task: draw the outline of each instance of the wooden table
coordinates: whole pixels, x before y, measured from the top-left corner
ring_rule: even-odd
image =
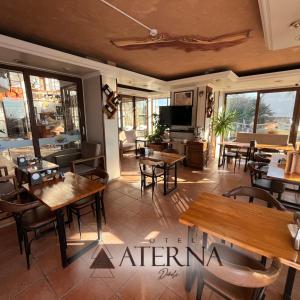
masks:
[[[223,156],[223,149],[228,148],[232,148],[245,149],[249,150],[250,146],[250,141],[249,143],[245,143],[230,141],[226,141],[219,143],[220,147],[219,159],[218,163],[219,167],[222,166],[221,159],[222,154]],[[255,147],[256,150],[264,149],[265,148],[272,149],[284,152],[296,150],[292,144],[284,145],[280,145],[260,144],[256,144]]]
[[[196,228],[200,230],[257,254],[271,258],[278,257],[282,263],[290,267],[289,270],[284,294],[286,299],[291,299],[291,295],[296,269],[300,270],[300,252],[293,249],[293,241],[286,224],[293,223],[293,213],[268,208],[254,204],[245,203],[240,201],[209,193],[202,193],[192,204],[188,210],[180,216],[179,222],[187,226],[190,242]],[[187,273],[187,288],[194,281],[193,274]]]
[[[299,189],[294,189],[286,187],[286,190],[294,192],[300,192],[300,175],[296,174],[289,174],[285,173],[285,166],[279,166],[278,164],[278,160],[284,158],[286,158],[286,155],[278,154],[273,154],[268,168],[267,177],[274,180],[283,182],[288,184],[297,185]],[[300,211],[300,205],[285,200],[281,200],[282,203],[288,208],[289,208]]]
[[[59,237],[60,248],[62,264],[64,268],[81,255],[97,244],[100,238],[101,222],[100,201],[100,197],[99,193],[105,188],[104,184],[96,182],[81,176],[69,172],[65,174],[65,179],[55,179],[38,185],[30,186],[27,183],[22,186],[36,199],[48,207],[51,211],[55,211],[56,215],[57,228]],[[90,244],[78,253],[70,257],[67,257],[67,243],[65,230],[64,215],[63,209],[69,205],[88,196],[95,196],[96,202],[96,215],[98,235],[98,239]]]
[[[151,160],[156,161],[160,161],[164,163],[163,165],[164,175],[164,195],[168,194],[169,193],[177,188],[177,163],[184,160],[186,156],[179,154],[173,153],[169,153],[163,152],[155,151],[151,154],[146,156]],[[174,168],[174,177],[175,179],[173,188],[169,189],[169,183],[168,179],[169,175],[169,171]]]

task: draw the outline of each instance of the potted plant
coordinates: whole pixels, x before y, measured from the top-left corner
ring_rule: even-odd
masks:
[[[235,111],[230,111],[222,110],[213,120],[212,126],[215,134],[216,136],[220,136],[222,141],[224,140],[224,137],[232,131],[234,131],[234,124],[237,120],[237,112]]]
[[[147,134],[148,147],[149,147],[156,151],[161,151],[166,147],[164,146],[166,145],[162,144],[163,138],[164,133],[168,126],[160,124],[159,119],[159,115],[155,113],[153,113],[153,124],[152,122],[153,128],[153,133],[148,135]]]

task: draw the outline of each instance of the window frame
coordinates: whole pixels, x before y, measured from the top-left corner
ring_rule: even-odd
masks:
[[[84,105],[83,94],[82,79],[78,77],[69,76],[50,72],[49,71],[39,70],[27,67],[13,66],[0,63],[0,69],[4,69],[10,71],[14,71],[22,73],[25,87],[25,92],[27,97],[29,118],[32,136],[32,142],[34,150],[35,156],[41,157],[39,142],[39,135],[35,117],[33,94],[31,85],[30,76],[35,76],[45,78],[51,78],[63,81],[68,81],[76,85],[77,93],[78,108],[79,118],[79,122],[81,137],[82,141],[86,140],[85,123]]]
[[[233,92],[227,92],[225,93],[224,102],[224,108],[226,111],[227,107],[227,96],[230,95],[241,94],[252,93],[256,93],[257,97],[256,98],[256,105],[254,118],[253,129],[253,133],[256,133],[259,114],[259,108],[261,96],[261,94],[274,93],[284,92],[295,91],[296,93],[292,119],[292,123],[289,134],[289,142],[296,146],[297,133],[297,129],[299,125],[300,119],[300,90],[299,86],[294,88],[290,88],[270,89],[252,90]]]

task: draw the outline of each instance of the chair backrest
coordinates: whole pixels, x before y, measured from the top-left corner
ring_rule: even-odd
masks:
[[[173,153],[178,154],[178,151],[172,148],[167,148],[162,151],[162,152],[169,153]]]
[[[81,156],[82,158],[86,158],[95,157],[101,155],[101,144],[91,143],[84,141],[81,145]],[[96,168],[99,164],[99,163],[98,159],[97,159],[83,163],[94,168]]]
[[[251,141],[251,140],[255,140],[258,144],[279,145],[287,145],[288,143],[288,139],[289,135],[283,134],[273,134],[255,133],[237,132],[236,142],[247,143]]]
[[[96,168],[96,171],[95,169],[94,175],[95,175],[100,178],[102,183],[107,184],[109,179],[109,175],[104,169],[100,168]]]
[[[268,166],[268,163],[264,162],[262,162],[250,161],[249,163],[248,161],[247,168],[248,168],[250,172],[251,182],[253,184],[255,179],[256,179],[262,176],[263,175],[265,175],[265,171],[261,170],[262,167],[267,166]]]
[[[286,209],[283,205],[270,194],[266,191],[262,189],[254,187],[245,186],[242,186],[235,188],[232,190],[223,194],[223,196],[228,197],[232,197],[236,198],[236,196],[245,196],[250,198],[251,199],[255,198],[266,202],[268,207],[272,208],[273,207],[274,207],[279,210],[285,211]]]
[[[135,143],[136,137],[136,131],[134,130],[127,130],[129,131],[125,131],[126,139],[127,142],[130,143]]]
[[[260,263],[252,258],[229,246],[222,244],[212,243],[207,251],[208,255],[215,249],[219,255],[223,266],[220,266],[217,259],[211,259],[209,263],[204,269],[213,274],[217,277],[233,285],[243,287],[256,289],[269,286],[271,284],[279,277],[282,266],[278,258],[273,258],[271,265],[266,268]]]
[[[40,205],[40,202],[36,201],[28,203],[22,204],[15,203],[0,199],[0,210],[6,212],[8,212],[14,214],[21,214],[26,211],[34,208]]]
[[[163,164],[163,162],[159,161],[155,161],[151,160],[146,157],[140,157],[139,161],[139,165],[142,175],[147,168],[148,166],[148,170],[150,167],[153,173],[154,172],[156,167],[164,165]]]

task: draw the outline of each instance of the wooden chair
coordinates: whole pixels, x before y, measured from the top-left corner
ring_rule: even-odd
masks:
[[[265,288],[275,282],[278,278],[282,267],[280,261],[276,258],[273,259],[271,265],[267,268],[261,263],[249,256],[241,252],[226,245],[222,244],[212,243],[207,252],[207,256],[214,250],[218,253],[222,266],[220,266],[218,261],[215,257],[209,261],[209,264],[204,266],[200,265],[200,271],[198,275],[197,300],[202,298],[203,289],[205,285],[227,299],[238,299],[245,300],[264,299],[264,294]]]
[[[155,161],[149,159],[145,157],[140,157],[139,164],[140,171],[141,175],[141,194],[143,190],[144,189],[150,186],[152,187],[152,198],[153,200],[154,189],[155,185],[157,182],[158,177],[163,177],[164,175],[164,171],[160,168],[163,166],[163,162]],[[151,178],[151,183],[147,185],[147,178]]]
[[[283,193],[285,190],[285,185],[283,182],[266,178],[263,177],[266,175],[266,169],[262,169],[268,165],[266,163],[258,162],[249,162],[248,164],[248,168],[250,172],[251,184],[252,187],[255,187],[263,189],[268,191],[272,194],[277,192],[278,196],[277,198],[280,202]]]
[[[228,197],[233,197],[236,199],[237,196],[244,196],[249,197],[249,202],[252,203],[254,199],[258,199],[263,201],[267,203],[267,207],[273,208],[273,207],[279,210],[286,210],[286,208],[277,200],[270,194],[266,191],[263,189],[255,187],[244,186],[240,186],[240,187],[235,188],[223,194],[223,196]]]
[[[52,223],[55,227],[55,222],[56,218],[54,213],[49,210],[46,206],[40,204],[40,202],[36,201],[23,204],[9,202],[7,197],[6,201],[2,199],[0,201],[0,210],[11,213],[15,219],[17,230],[19,244],[21,255],[22,253],[22,243],[24,240],[24,244],[26,256],[27,268],[30,269],[30,262],[29,257],[31,253],[31,245],[32,241],[36,238],[40,229]],[[34,232],[34,237],[32,240],[28,241],[28,232]],[[13,196],[17,193],[21,192],[21,190],[15,192]]]
[[[68,212],[69,225],[72,221],[72,215],[75,214],[77,218],[77,222],[80,235],[80,240],[81,238],[81,224],[80,220],[82,216],[92,213],[95,215],[95,200],[94,196],[92,197],[88,197],[80,200],[70,205],[67,210]],[[108,182],[109,177],[108,173],[104,170],[100,168],[98,168],[94,170],[93,174],[89,174],[92,176],[92,180],[96,180],[106,185]],[[106,224],[106,219],[104,201],[104,191],[106,190],[103,190],[100,195],[100,199],[101,211],[103,217]],[[92,208],[88,211],[87,209],[88,207]]]
[[[223,169],[225,165],[225,161],[226,159],[226,164],[228,169],[228,162],[232,159],[234,159],[234,173],[235,173],[237,161],[239,162],[239,166],[240,168],[240,164],[242,156],[240,152],[240,148],[236,147],[232,147],[227,151],[226,152],[226,147],[224,147],[223,152],[222,159]]]

